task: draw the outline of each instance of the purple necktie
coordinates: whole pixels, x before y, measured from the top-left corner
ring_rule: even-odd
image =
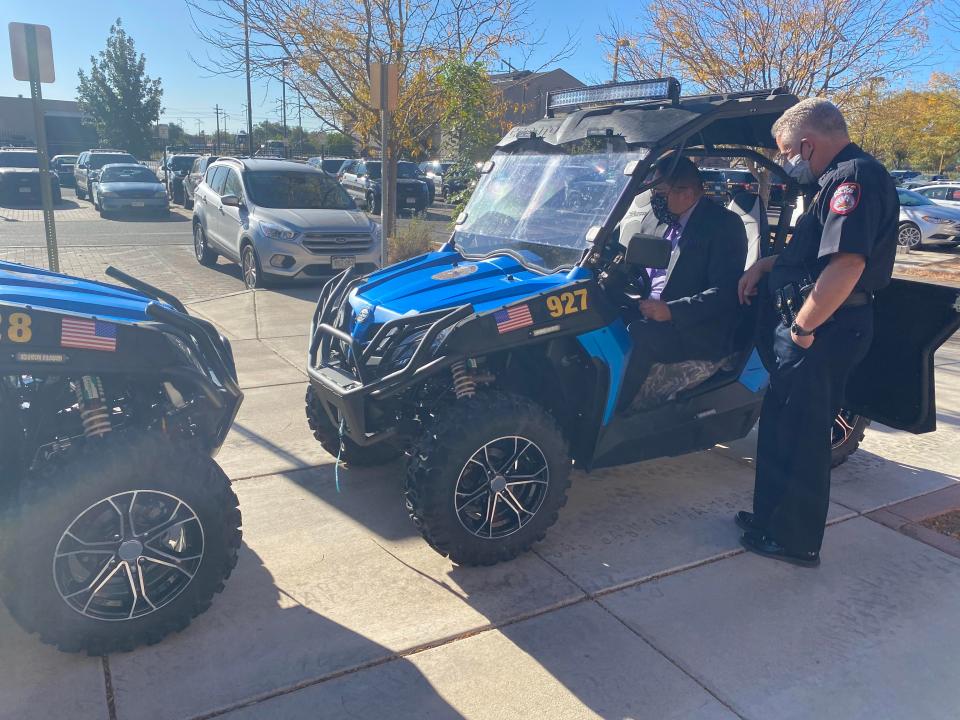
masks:
[[[666,283],[667,270],[664,268],[648,268],[647,271],[651,280],[651,288],[650,299],[659,299]],[[664,239],[670,241],[674,252],[682,235],[682,227],[679,222],[673,221],[668,227],[664,235]]]

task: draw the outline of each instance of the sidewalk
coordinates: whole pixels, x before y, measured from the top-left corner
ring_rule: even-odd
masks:
[[[659,460],[575,477],[569,503],[545,541],[517,561],[488,568],[457,568],[425,546],[408,519],[397,487],[402,464],[371,470],[341,470],[339,494],[333,481],[333,459],[312,439],[303,416],[305,330],[315,290],[237,292],[191,303],[190,311],[216,322],[232,341],[247,398],[218,461],[234,480],[244,517],[244,544],[236,571],[210,610],[183,632],[156,646],[103,659],[59,654],[25,635],[0,611],[0,718],[59,717],[133,720],[151,718],[758,718],[955,718],[960,699],[959,559],[900,530],[924,513],[897,504],[920,495],[935,504],[937,491],[950,488],[945,504],[956,501],[960,456],[960,343],[954,342],[938,356],[939,432],[915,437],[879,428],[869,430],[862,450],[836,472],[821,569],[795,568],[742,553],[731,515],[751,502],[753,449],[749,440],[686,457]]]

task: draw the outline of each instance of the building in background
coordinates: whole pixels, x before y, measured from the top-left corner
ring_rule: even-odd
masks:
[[[97,145],[96,132],[93,127],[83,124],[83,115],[76,101],[68,101],[44,99],[42,105],[46,127],[48,150],[51,157],[58,154],[76,154]],[[0,145],[35,146],[37,141],[35,130],[32,103],[31,98],[21,97],[0,97]]]
[[[537,72],[526,70],[492,74],[489,79],[502,95],[506,108],[504,119],[509,126],[521,125],[532,122],[543,117],[546,112],[546,98],[548,93],[565,89],[584,87],[583,83],[563,69],[557,68],[552,70]]]

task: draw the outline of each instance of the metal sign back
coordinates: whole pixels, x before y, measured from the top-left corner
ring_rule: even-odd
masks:
[[[52,48],[51,30],[48,26],[12,22],[8,24],[14,79],[21,81],[31,81],[29,62],[27,33],[31,27],[35,37],[39,74],[39,82],[46,83],[55,83],[55,75]]]
[[[395,111],[397,106],[399,85],[398,68],[397,64],[370,63],[370,100],[372,109]]]

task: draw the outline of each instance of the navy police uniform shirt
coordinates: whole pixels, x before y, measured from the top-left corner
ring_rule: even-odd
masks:
[[[850,143],[836,155],[819,180],[820,188],[807,208],[798,220],[792,238],[778,257],[771,272],[770,287],[775,290],[793,282],[815,281],[835,253],[855,253],[865,256],[866,266],[854,290],[872,293],[886,286],[890,281],[896,254],[899,213],[899,200],[893,180],[881,164],[855,144]]]

